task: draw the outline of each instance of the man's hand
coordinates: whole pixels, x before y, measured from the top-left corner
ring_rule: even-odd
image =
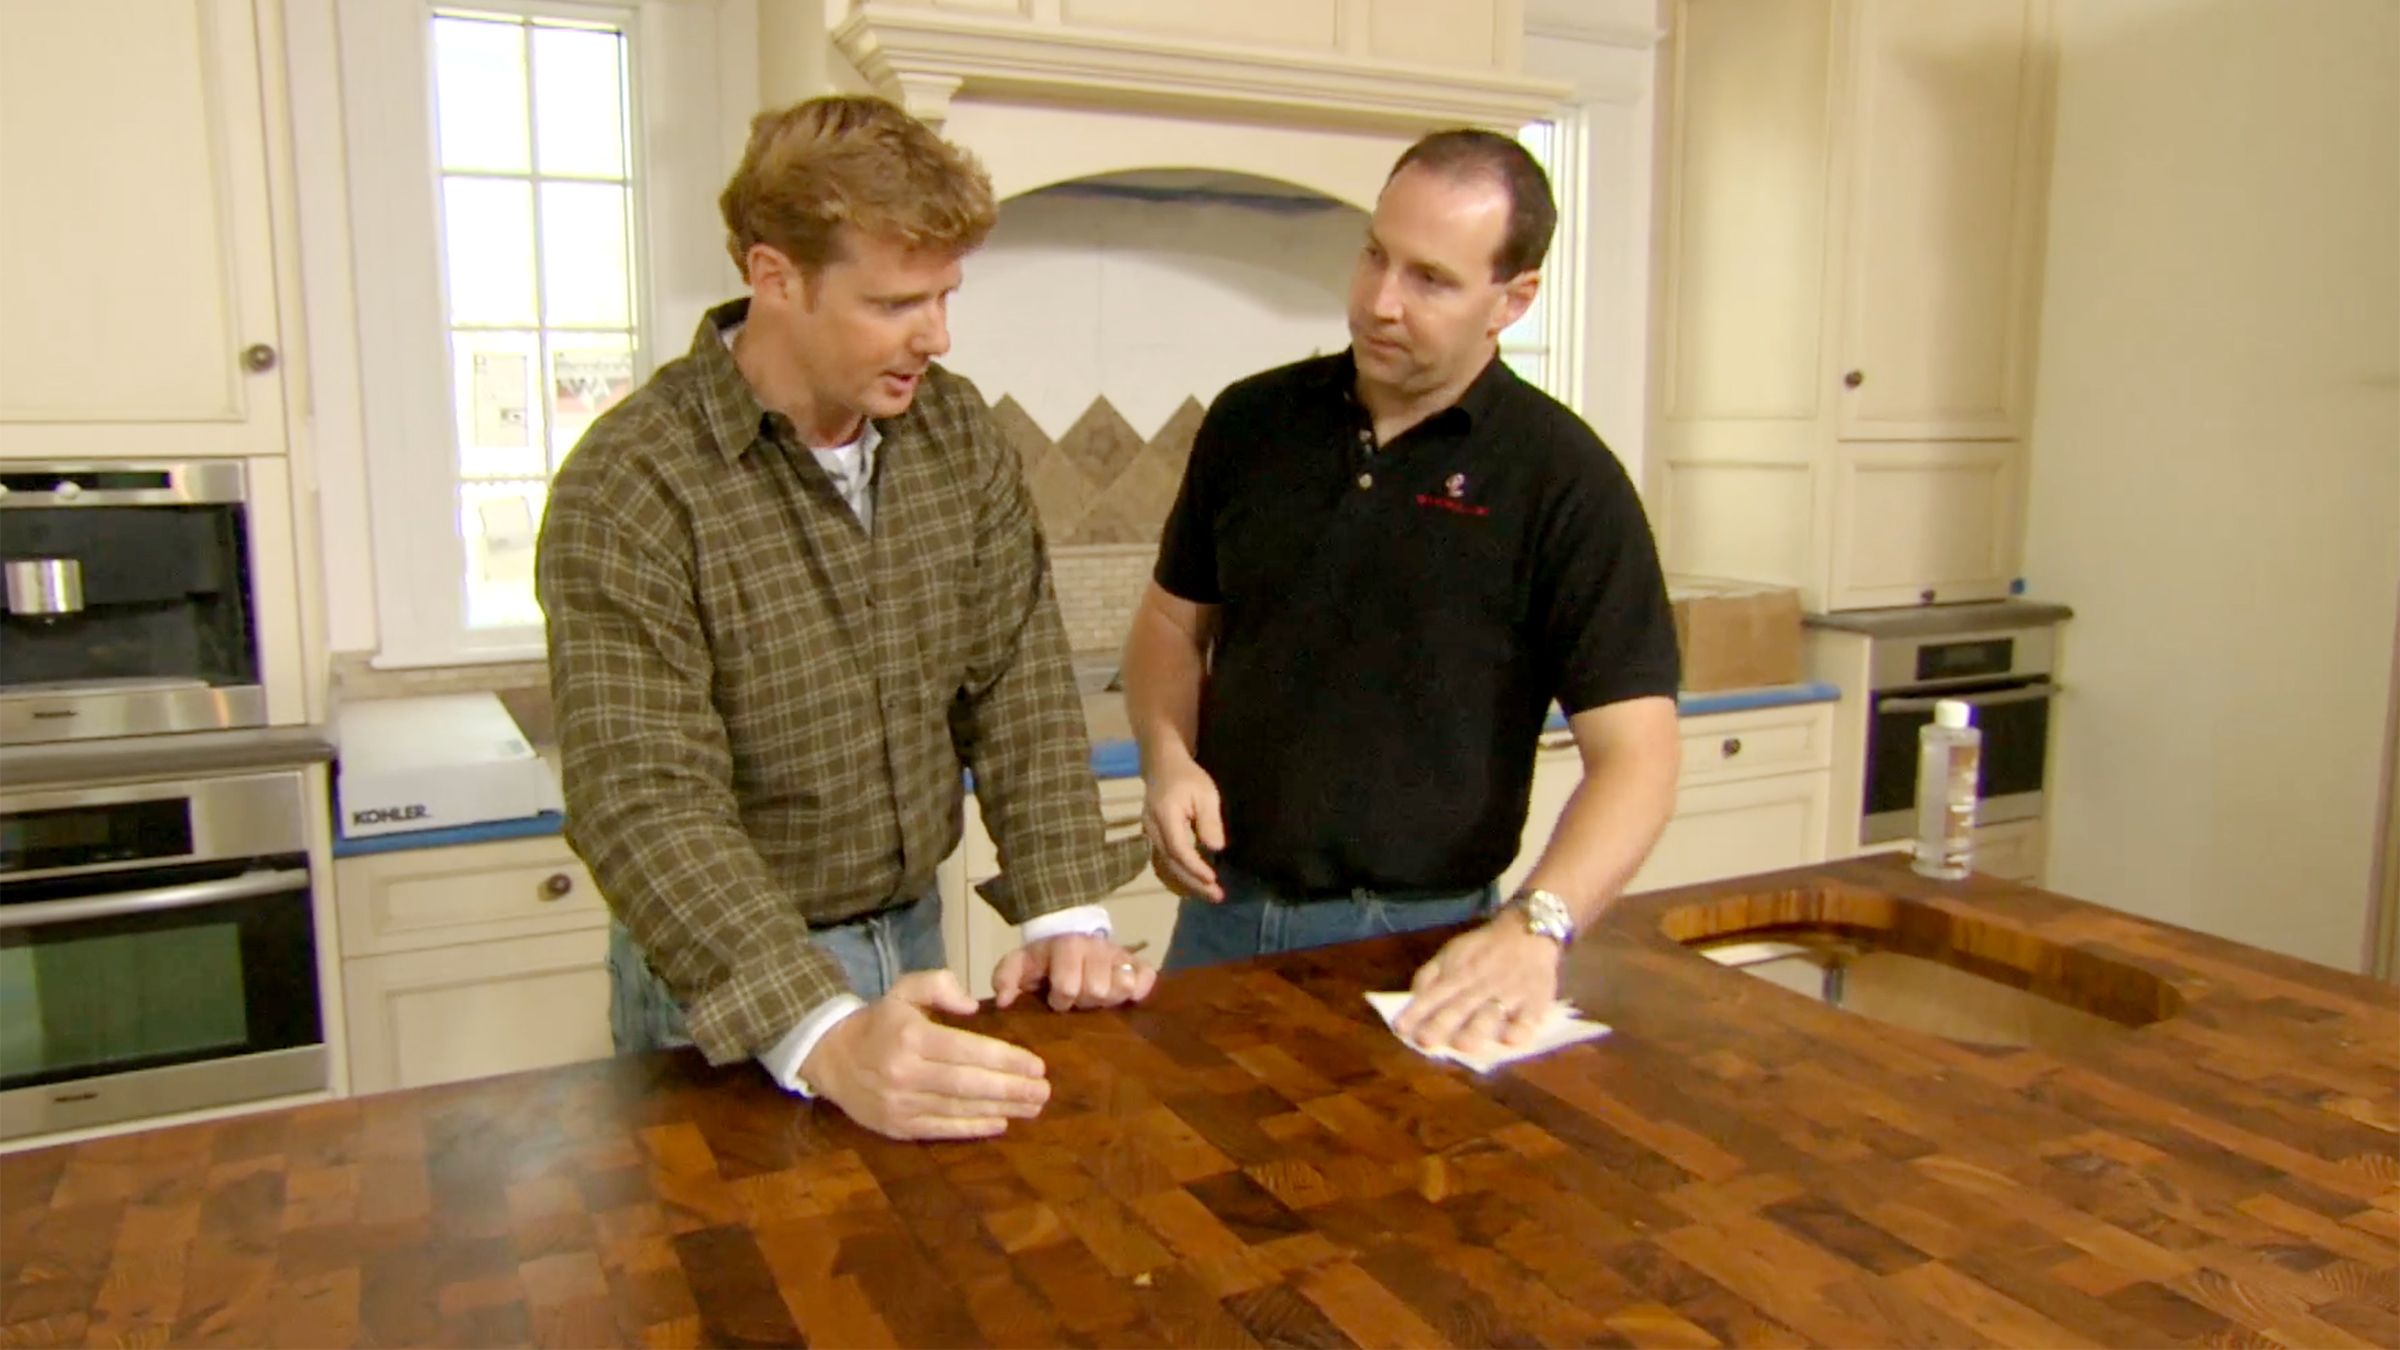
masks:
[[[905,974],[885,997],[840,1021],[824,1034],[800,1068],[804,1079],[863,1127],[892,1138],[929,1140],[986,1137],[1004,1132],[1009,1120],[1036,1117],[1049,1097],[1045,1066],[1032,1052],[999,1040],[939,1024],[925,1014],[927,1007],[964,1016],[979,1008],[948,970]]]
[[[1396,1033],[1428,1048],[1448,1046],[1471,1055],[1489,1049],[1496,1040],[1513,1046],[1527,1043],[1546,1020],[1557,995],[1561,948],[1555,940],[1527,930],[1521,914],[1504,910],[1479,927],[1455,937],[1418,971],[1412,982],[1412,1000],[1393,1023]]]
[[[1156,984],[1157,970],[1117,944],[1106,934],[1063,934],[1029,943],[1003,957],[994,970],[994,990],[997,1006],[1008,1007],[1020,994],[1046,987],[1049,1006],[1058,1011],[1115,1006],[1144,999]]]
[[[1154,871],[1167,886],[1179,894],[1221,901],[1225,896],[1214,869],[1201,850],[1212,856],[1226,846],[1220,795],[1211,775],[1187,758],[1181,764],[1157,768],[1147,780],[1143,829],[1152,846]]]

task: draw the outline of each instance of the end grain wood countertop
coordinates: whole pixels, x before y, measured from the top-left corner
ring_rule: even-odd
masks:
[[[1392,1344],[2391,1344],[2400,1341],[2400,991],[2378,983],[2002,882],[1927,883],[1890,859],[1866,859],[1626,900],[1574,950],[1568,986],[1616,1035],[1484,1078],[1418,1057],[1386,1033],[1360,994],[1404,983],[1439,935],[1391,939],[1177,976],[1132,1012],[983,1014],[974,1024],[1037,1049],[1055,1084],[1047,1113],[992,1142],[893,1144],[775,1090],[757,1070],[668,1053],[336,1102],[0,1158],[0,1344]],[[1828,1008],[1685,951],[1680,940],[1793,925],[1830,929],[2027,986],[2121,1024],[2081,1044],[2043,1050],[1972,1047]]]

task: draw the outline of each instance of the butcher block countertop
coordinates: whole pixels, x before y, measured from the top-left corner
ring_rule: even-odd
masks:
[[[669,1053],[314,1106],[0,1157],[0,1344],[1304,1344],[2355,1345],[2400,1343],[2400,990],[1998,881],[1934,884],[1873,858],[1626,901],[1574,950],[1569,988],[1615,1035],[1483,1077],[1418,1057],[1383,1030],[1361,993],[1401,986],[1439,937],[1420,935],[1177,976],[1131,1013],[988,1013],[975,1023],[1041,1052],[1055,1084],[1049,1110],[997,1141],[931,1146],[890,1143],[774,1090],[758,1070]],[[1696,955],[1681,944],[1766,932],[1930,958],[2083,1009],[2107,1025],[2043,1050],[1966,1044],[1830,1007]]]

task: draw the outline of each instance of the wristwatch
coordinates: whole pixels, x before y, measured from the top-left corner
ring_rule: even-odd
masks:
[[[1576,930],[1571,912],[1560,896],[1545,890],[1528,888],[1518,892],[1509,903],[1522,914],[1527,930],[1556,941],[1562,949],[1572,943]]]

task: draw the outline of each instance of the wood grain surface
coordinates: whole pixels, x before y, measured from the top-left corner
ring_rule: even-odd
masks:
[[[975,1023],[1039,1051],[1055,1083],[1047,1113],[992,1142],[932,1146],[892,1144],[775,1090],[753,1066],[710,1070],[688,1051],[364,1098],[0,1158],[0,1344],[441,1345],[953,1344],[1404,1345],[2391,1345],[2400,1342],[2400,995],[2388,986],[1998,882],[1929,883],[1882,859],[1625,901],[1574,952],[1571,992],[1616,1035],[1483,1078],[1420,1058],[1386,1033],[1360,995],[1403,984],[1440,935],[1388,940],[1174,977],[1131,1013],[988,1013]],[[2096,1010],[2120,1025],[2068,1050],[1971,1048],[1824,1007],[1691,954],[1677,939],[1822,923],[1962,963]]]

